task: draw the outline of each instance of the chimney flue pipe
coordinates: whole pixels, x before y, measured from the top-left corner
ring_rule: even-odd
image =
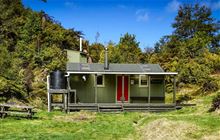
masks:
[[[108,51],[107,47],[105,47],[105,51],[104,64],[104,69],[107,70],[109,69],[108,56]]]
[[[82,38],[80,38],[80,52],[82,52]]]

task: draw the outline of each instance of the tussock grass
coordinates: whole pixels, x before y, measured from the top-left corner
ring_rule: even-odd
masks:
[[[70,114],[66,115],[58,115],[53,117],[54,120],[56,121],[71,122],[87,121],[94,121],[96,118],[96,112],[81,111],[79,112],[74,112]]]
[[[194,124],[183,121],[173,121],[166,118],[163,118],[152,121],[143,127],[139,128],[140,138],[140,139],[145,140],[162,140],[160,139],[167,140],[177,140],[175,139],[183,140],[190,139],[190,138],[186,136],[189,135],[195,132],[198,128]]]
[[[201,140],[220,140],[220,131],[215,134],[208,135],[201,138]]]

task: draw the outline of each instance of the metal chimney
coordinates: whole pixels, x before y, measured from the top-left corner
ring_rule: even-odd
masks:
[[[107,70],[109,69],[108,56],[108,50],[106,46],[105,48],[105,52],[104,65],[104,69]]]
[[[82,52],[82,38],[80,38],[80,52]]]

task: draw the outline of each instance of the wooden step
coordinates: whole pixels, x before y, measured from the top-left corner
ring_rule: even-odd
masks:
[[[68,110],[80,110],[78,111],[83,110],[88,110],[91,111],[89,110],[93,111],[97,111],[98,110],[97,107],[68,107]]]
[[[99,106],[98,107],[98,111],[101,112],[123,112],[123,106],[121,105],[101,105]]]
[[[123,110],[121,109],[99,109],[100,112],[123,112]]]
[[[97,107],[68,107],[68,109],[97,109]]]
[[[123,112],[123,109],[100,109],[97,111],[102,112],[117,112],[115,111],[119,112]]]
[[[69,104],[68,107],[97,107],[97,105],[91,104],[84,104],[86,105],[82,104]]]
[[[99,106],[100,109],[104,108],[102,109],[106,108],[119,109],[123,108],[121,107],[123,106]]]

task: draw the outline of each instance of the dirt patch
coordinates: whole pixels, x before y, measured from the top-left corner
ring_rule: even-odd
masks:
[[[73,112],[75,113],[60,116],[56,116],[52,119],[55,119],[57,121],[72,122],[86,121],[90,121],[95,119],[96,115],[96,114],[95,112],[91,112],[82,111],[78,112]]]
[[[162,140],[160,139],[167,140],[188,140],[191,139],[186,136],[188,136],[197,130],[197,128],[195,125],[182,121],[175,121],[169,120],[165,118],[163,118],[151,122],[146,125],[139,128],[140,138],[140,139],[145,140]]]

